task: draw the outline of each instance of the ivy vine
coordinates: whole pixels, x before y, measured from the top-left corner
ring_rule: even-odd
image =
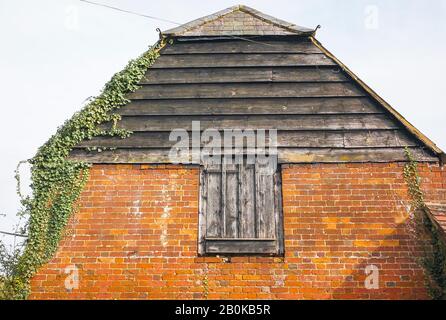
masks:
[[[77,201],[88,179],[90,164],[79,161],[72,161],[68,157],[73,148],[81,142],[97,136],[117,136],[124,139],[129,136],[131,132],[117,128],[117,124],[121,117],[115,111],[129,102],[125,95],[136,90],[139,82],[147,70],[154,62],[159,55],[159,50],[165,45],[165,41],[160,41],[137,59],[130,61],[125,69],[115,74],[105,86],[99,96],[90,100],[88,104],[60,127],[57,131],[37,152],[34,158],[27,161],[31,164],[31,179],[32,197],[21,197],[22,211],[18,214],[25,215],[29,218],[26,228],[28,236],[24,249],[14,265],[12,272],[2,282],[0,297],[7,299],[26,299],[30,291],[30,281],[39,268],[50,260],[56,252],[65,227],[71,214],[75,211]],[[104,129],[101,125],[107,123],[112,123],[111,129]]]
[[[437,300],[446,299],[446,243],[444,237],[441,233],[438,226],[434,221],[430,212],[424,201],[424,195],[420,187],[421,179],[418,173],[418,165],[413,156],[407,147],[405,151],[408,162],[404,168],[404,177],[408,188],[408,192],[411,199],[411,206],[414,213],[414,229],[416,238],[422,248],[423,254],[420,261],[425,271],[427,289],[431,298]]]

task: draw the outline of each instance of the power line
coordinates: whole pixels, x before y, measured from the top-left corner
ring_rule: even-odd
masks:
[[[135,15],[142,17],[148,18],[154,20],[171,23],[179,26],[183,24],[170,20],[166,19],[139,13],[132,11],[131,11],[108,5],[86,0],[79,0],[79,1],[98,6],[118,11]],[[264,45],[273,47],[277,46],[272,44],[254,40],[246,38],[240,36],[226,35],[226,36],[231,38],[245,41]]]
[[[123,9],[111,6],[104,4],[94,2],[85,0],[81,0],[79,1],[83,2],[99,6],[111,9],[118,11],[135,15],[151,19],[160,21],[165,22],[171,23],[176,25],[180,25],[182,24],[166,19],[139,13]]]

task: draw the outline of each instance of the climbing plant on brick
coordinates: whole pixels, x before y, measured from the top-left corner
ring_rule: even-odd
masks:
[[[22,213],[29,217],[27,228],[28,237],[22,254],[15,265],[12,273],[4,280],[1,297],[8,299],[26,299],[29,293],[29,283],[38,268],[50,260],[57,250],[63,231],[87,180],[90,166],[88,163],[69,160],[68,155],[75,146],[81,142],[101,135],[128,137],[132,132],[116,128],[120,117],[115,111],[130,101],[126,97],[127,93],[134,92],[138,87],[138,83],[159,55],[159,50],[164,46],[164,42],[160,41],[137,59],[130,61],[123,71],[115,74],[105,86],[99,96],[91,100],[81,111],[77,113],[61,127],[57,131],[38,151],[34,158],[28,161],[31,165],[32,196],[21,199],[23,209]],[[111,129],[105,130],[100,127],[104,123],[112,123]]]
[[[408,189],[409,196],[411,197],[411,204],[415,222],[415,234],[420,244],[424,254],[421,258],[421,265],[424,267],[426,275],[426,282],[429,293],[432,298],[437,300],[446,298],[446,245],[443,237],[440,233],[438,226],[434,222],[424,201],[424,195],[421,189],[420,183],[421,179],[418,173],[418,165],[413,156],[407,147],[404,152],[409,161],[404,168],[404,176]]]

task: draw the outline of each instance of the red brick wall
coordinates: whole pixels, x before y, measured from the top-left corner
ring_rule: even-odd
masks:
[[[407,197],[406,186],[402,177],[402,164],[375,164],[291,165],[283,168],[283,198],[286,254],[284,258],[239,257],[230,259],[197,257],[198,184],[199,169],[176,166],[96,165],[91,171],[90,179],[80,201],[81,208],[71,221],[56,257],[33,278],[31,299],[245,299],[371,299],[428,298],[423,282],[423,272],[416,263],[415,246],[407,226]],[[434,165],[421,165],[420,169],[429,199],[446,202],[446,171]],[[369,290],[365,288],[365,267],[373,264],[379,268],[379,289]],[[65,286],[68,280],[74,267],[78,270],[79,286],[69,290]]]

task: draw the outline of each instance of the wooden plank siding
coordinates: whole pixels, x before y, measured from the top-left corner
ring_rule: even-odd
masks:
[[[274,161],[249,163],[244,159],[243,163],[227,163],[217,164],[204,162],[200,175],[202,183],[200,197],[202,205],[201,209],[204,214],[199,216],[206,221],[200,221],[202,240],[203,245],[198,253],[203,254],[225,253],[230,254],[283,254],[283,238],[280,230],[281,226],[278,222],[281,218],[280,206],[281,192],[280,180],[276,178],[281,174],[274,157]]]
[[[296,98],[243,98],[201,99],[183,99],[145,100],[133,100],[123,108],[117,111],[118,114],[132,116],[141,116],[170,115],[174,114],[179,116],[186,115],[253,115],[260,114],[264,115],[285,114],[345,114],[356,113],[360,114],[379,113],[384,113],[381,108],[365,97],[341,97],[333,98],[323,97]]]
[[[343,114],[335,117],[324,115],[245,115],[223,116],[183,116],[179,117],[167,116],[124,116],[118,124],[118,128],[124,128],[135,132],[146,131],[165,131],[169,132],[173,129],[181,129],[192,130],[192,121],[199,121],[201,125],[201,130],[212,129],[222,130],[225,129],[270,129],[300,131],[319,130],[366,130],[398,129],[397,124],[389,119],[385,114]]]
[[[207,84],[179,84],[143,85],[135,92],[129,95],[129,99],[143,99],[147,100],[154,99],[190,99],[211,98],[215,99],[232,97],[233,98],[268,98],[331,97],[348,96],[360,97],[364,95],[356,86],[350,83],[327,83],[322,83],[229,83]]]
[[[222,67],[258,67],[281,66],[336,66],[333,61],[323,54],[275,53],[262,54],[248,53],[226,53],[224,54],[216,53],[210,54],[195,54],[173,55],[161,55],[156,61],[151,68],[156,69],[183,68],[196,68],[211,67],[215,68]]]
[[[368,130],[346,131],[338,130],[328,131],[324,130],[314,131],[278,131],[277,136],[278,148],[296,147],[313,148],[319,148],[323,147],[332,148],[344,148],[348,149],[361,148],[376,148],[399,147],[409,146],[413,147],[417,146],[416,142],[400,130]],[[160,131],[143,131],[139,132],[134,132],[130,137],[123,139],[116,137],[96,137],[80,144],[77,148],[96,147],[106,147],[111,148],[116,147],[126,149],[152,149],[169,149],[175,145],[177,141],[169,141],[170,132]],[[221,137],[224,137],[224,132],[220,131]],[[270,142],[269,141],[268,135],[266,143]],[[201,146],[206,145],[202,141]]]
[[[271,40],[253,41],[242,41],[235,39],[234,40],[212,41],[178,41],[173,45],[163,48],[161,52],[164,55],[193,54],[232,53],[256,53],[260,54],[273,53],[290,53],[313,54],[322,54],[321,50],[312,44],[310,40],[303,39],[300,41]]]
[[[168,151],[176,143],[169,140],[169,134],[173,128],[191,130],[192,121],[200,121],[201,130],[211,129],[278,129],[279,162],[284,163],[329,162],[385,162],[406,160],[403,147],[410,147],[418,160],[435,162],[439,159],[429,151],[386,110],[348,76],[339,66],[308,39],[275,40],[269,39],[263,41],[223,40],[178,41],[163,48],[160,56],[140,82],[140,88],[128,96],[130,102],[116,112],[123,117],[117,126],[134,132],[129,138],[98,137],[80,144],[70,153],[73,159],[107,163],[169,162]],[[117,148],[110,151],[99,152],[86,150],[97,147]],[[111,125],[104,125],[104,130]]]
[[[300,68],[284,67],[270,67],[240,68],[228,67],[226,68],[183,68],[161,69],[150,69],[139,84],[171,84],[174,80],[175,84],[182,83],[188,84],[203,83],[227,83],[234,82],[234,78],[240,83],[246,82],[250,83],[291,82],[347,82],[348,78],[337,68],[327,68],[305,67]]]
[[[391,148],[368,148],[346,149],[320,147],[322,148],[279,148],[279,163],[283,164],[290,163],[359,163],[374,162],[378,163],[395,162],[404,162],[408,160],[402,147]],[[169,156],[169,150],[165,149],[148,149],[140,148],[108,150],[97,152],[76,148],[71,153],[72,160],[83,160],[92,163],[101,163],[105,164],[118,163],[127,163],[131,164],[146,163],[162,164],[171,162]],[[414,157],[421,162],[435,162],[439,160],[421,148],[417,147],[415,148],[409,148]],[[191,154],[190,156],[178,158],[180,163],[190,163],[196,165],[200,164],[194,162]]]

